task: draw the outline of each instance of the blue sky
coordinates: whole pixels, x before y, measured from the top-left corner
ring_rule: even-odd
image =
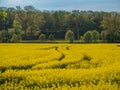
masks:
[[[120,13],[120,0],[0,0],[0,7],[12,7],[19,6],[23,7],[27,5],[32,5],[36,8],[40,9],[41,10],[69,10],[67,11],[74,10],[86,10],[101,11],[119,11]]]

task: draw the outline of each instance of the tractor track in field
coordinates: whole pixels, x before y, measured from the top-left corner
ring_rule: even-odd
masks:
[[[62,61],[65,57],[65,56],[58,48],[57,46],[55,49],[55,50],[60,53],[61,53],[62,56],[57,60]]]
[[[45,63],[49,62],[47,61],[43,62],[39,62],[34,64],[22,66],[11,66],[7,67],[3,66],[0,66],[0,72],[3,73],[7,70],[11,69],[12,70],[27,70],[32,69],[32,67],[38,64]],[[39,50],[46,50],[55,49],[59,54],[60,52],[61,56],[62,57],[58,58],[58,61],[62,61],[65,57],[65,55],[62,51],[61,52],[59,48],[61,47],[53,46],[55,47],[42,48]],[[65,50],[69,50],[69,46],[64,47],[67,49]]]
[[[54,48],[56,51],[62,55],[58,60],[61,61],[65,58],[65,54],[63,53],[59,50],[59,47],[55,46],[52,47],[44,48],[39,49],[42,50],[49,50]],[[69,49],[70,46],[66,46],[66,48],[65,46],[66,50],[70,50]]]

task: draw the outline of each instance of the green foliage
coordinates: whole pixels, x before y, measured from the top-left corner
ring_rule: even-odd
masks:
[[[55,38],[53,34],[50,34],[48,38],[48,40],[52,40],[51,41],[55,40]]]
[[[14,20],[13,25],[14,29],[15,29],[17,34],[19,34],[22,28],[21,24],[16,20]]]
[[[108,33],[106,37],[107,41],[110,42],[115,42],[115,37],[114,33]]]
[[[4,20],[2,21],[4,21],[7,16],[7,12],[0,9],[0,21]]]
[[[9,38],[8,35],[7,31],[5,31],[5,25],[4,28],[3,26],[5,23],[6,18],[7,16],[7,12],[3,10],[0,9],[0,27],[3,27],[3,28],[1,29],[4,29],[0,31],[0,40],[3,42],[7,42],[8,38]]]
[[[41,34],[39,37],[39,38],[43,43],[45,41],[46,37],[46,35],[45,34]]]
[[[73,43],[74,39],[74,37],[70,37],[69,42],[72,43]]]
[[[15,35],[15,29],[14,28],[10,28],[9,30],[8,28],[8,33],[11,37],[14,33]]]
[[[118,13],[112,12],[114,13],[107,13],[105,14],[101,23],[101,27],[102,26],[104,30],[106,30],[108,34],[107,33],[107,38],[106,38],[108,42],[117,42],[115,41],[120,39],[116,38],[117,36],[116,37],[117,34],[115,33],[120,31],[120,15],[116,14]]]
[[[120,42],[120,31],[116,31],[115,34],[115,38],[116,42]]]
[[[30,4],[29,6],[25,6],[24,9],[25,10],[28,12],[33,12],[37,10],[32,6]]]
[[[92,42],[93,35],[92,37],[92,31],[88,31],[84,34],[84,38],[85,42]]]
[[[13,28],[9,29],[8,28],[8,32],[10,39],[8,42],[15,42],[13,43],[18,42],[19,42],[23,39],[22,38],[21,36],[23,32],[19,30],[20,31],[18,31]]]
[[[2,39],[2,31],[0,31],[0,42]]]
[[[99,32],[95,30],[93,30],[92,33],[92,39],[95,43],[98,39],[99,41]]]
[[[83,40],[84,39],[83,36],[80,36],[80,40]]]
[[[106,40],[107,34],[107,32],[106,31],[102,31],[101,34],[101,38],[102,40]]]
[[[9,40],[8,35],[8,34],[7,30],[2,30],[1,33],[2,33],[2,37],[1,38],[2,42],[8,42],[8,38]]]
[[[99,41],[99,36],[100,36],[98,31],[94,30],[92,31],[88,31],[85,33],[83,38],[85,42],[90,42],[88,43],[93,42],[97,42],[98,39]]]
[[[53,32],[56,37],[56,39],[60,39],[61,40],[65,39],[65,33],[66,29],[70,28],[74,33],[74,37],[67,39],[68,40],[71,42],[73,42],[75,38],[78,39],[82,36],[89,30],[96,30],[96,31],[101,33],[102,34],[100,39],[104,41],[104,40],[110,42],[120,42],[120,34],[119,36],[120,28],[120,13],[116,12],[101,12],[85,11],[73,10],[72,12],[64,11],[43,11],[39,12],[37,9],[32,6],[26,6],[25,5],[24,10],[18,6],[17,5],[17,9],[11,8],[4,10],[0,10],[0,31],[5,30],[7,30],[12,33],[12,31],[8,29],[14,28],[15,30],[15,34],[18,35],[20,34],[23,40],[37,40],[41,32],[47,35],[48,35]],[[95,42],[96,42],[98,38],[97,33],[95,34],[93,34],[93,38],[92,41]],[[12,36],[8,33],[9,34],[2,38],[6,38],[5,42],[7,42],[7,40],[10,40]],[[108,35],[105,35],[105,38],[102,32],[100,32],[104,30],[106,31]],[[45,36],[48,37],[50,36]]]
[[[14,20],[13,24],[14,30],[11,29],[10,31],[9,29],[9,33],[12,33],[12,37],[10,41],[13,42],[20,42],[18,41],[22,40],[22,35],[25,33],[22,31],[22,27],[19,21],[15,20]]]
[[[29,26],[26,31],[26,36],[30,37],[32,40],[32,37],[38,36],[40,32],[37,28],[33,26]]]
[[[31,36],[31,30],[29,26],[26,30],[26,36]]]
[[[19,35],[13,34],[11,40],[9,41],[13,43],[20,42],[21,38],[21,36]]]
[[[70,30],[68,30],[65,35],[65,40],[69,40],[70,43],[73,43],[74,39],[74,32]]]
[[[28,12],[23,12],[25,11],[21,12],[20,11],[16,13],[20,16],[17,18],[19,20],[25,33],[24,35],[26,38],[24,39],[35,40],[33,39],[38,39],[39,36],[41,31],[41,27],[42,27],[44,23],[43,16],[40,12],[38,13],[37,11],[36,13],[32,11],[31,10],[31,5],[30,7],[28,6],[27,5],[26,10]],[[27,13],[29,12],[29,8],[31,13]],[[21,14],[23,16],[21,20]]]

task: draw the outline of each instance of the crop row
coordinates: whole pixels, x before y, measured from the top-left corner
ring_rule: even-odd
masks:
[[[54,69],[36,70],[9,70],[1,74],[0,75],[0,88],[4,89],[9,88],[24,88],[22,89],[29,88],[36,88],[34,87],[43,88],[51,88],[55,87],[56,88],[61,87],[67,85],[65,86],[72,87],[80,87],[84,85],[87,86],[91,85],[95,86],[99,85],[99,89],[101,85],[114,85],[118,88],[119,88],[120,82],[120,66],[115,66],[117,67],[112,66],[114,67],[99,68],[93,69]]]

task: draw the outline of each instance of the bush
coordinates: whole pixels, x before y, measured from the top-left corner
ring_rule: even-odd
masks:
[[[74,39],[74,35],[73,31],[69,30],[68,30],[65,35],[65,40],[69,40],[70,43],[73,43]]]
[[[99,41],[99,32],[95,30],[93,30],[92,33],[92,39],[95,43],[98,39]]]
[[[92,32],[91,31],[87,31],[84,35],[84,41],[87,42],[92,42]]]
[[[71,43],[73,43],[74,39],[72,36],[69,41]]]
[[[45,34],[41,34],[39,37],[39,38],[43,43],[45,41],[46,37],[46,35]]]
[[[55,40],[55,38],[53,34],[50,34],[48,38],[48,40],[52,40],[51,41]]]

